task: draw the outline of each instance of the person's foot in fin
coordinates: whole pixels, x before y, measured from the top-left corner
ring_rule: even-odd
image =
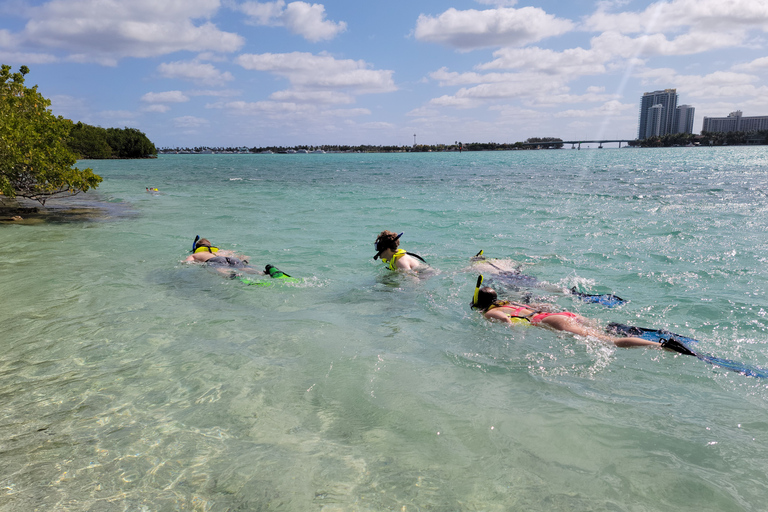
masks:
[[[687,348],[684,344],[672,338],[666,339],[661,339],[661,347],[668,350],[680,353],[685,355],[689,355],[696,356],[696,353]]]

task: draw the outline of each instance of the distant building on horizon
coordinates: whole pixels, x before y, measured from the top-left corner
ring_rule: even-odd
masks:
[[[693,134],[693,125],[695,108],[689,105],[681,105],[676,107],[673,122],[673,129],[672,133],[684,133]]]
[[[638,127],[638,139],[644,139],[655,136],[660,136],[675,133],[677,129],[676,118],[679,115],[677,109],[677,102],[678,96],[675,89],[667,89],[657,91],[644,93],[641,99]],[[691,122],[693,113],[691,111]],[[693,108],[686,105],[687,108]]]
[[[761,116],[743,117],[742,111],[738,110],[730,113],[727,117],[704,117],[703,120],[702,132],[730,132],[734,131],[749,132],[755,131],[768,130],[768,116]]]

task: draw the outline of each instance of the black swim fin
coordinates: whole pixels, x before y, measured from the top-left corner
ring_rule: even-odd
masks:
[[[639,337],[647,340],[661,343],[662,341],[672,339],[686,346],[693,343],[698,343],[698,340],[684,336],[662,329],[655,329],[645,328],[617,323],[609,323],[606,330],[609,334]]]
[[[680,353],[686,355],[697,356],[699,355],[692,351],[688,348],[682,343],[672,338],[667,339],[663,339],[661,342],[661,347],[672,351]]]

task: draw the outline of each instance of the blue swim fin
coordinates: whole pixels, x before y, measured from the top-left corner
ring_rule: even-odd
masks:
[[[613,294],[588,294],[577,291],[576,287],[572,287],[570,292],[581,300],[586,303],[595,303],[600,304],[609,308],[625,304],[625,300]]]
[[[699,342],[695,339],[683,336],[664,330],[648,329],[616,323],[610,323],[606,329],[607,333],[636,337],[661,343],[661,347],[686,355],[691,355],[709,364],[750,377],[761,378],[768,378],[768,370],[728,359],[717,357],[696,350],[692,345]]]

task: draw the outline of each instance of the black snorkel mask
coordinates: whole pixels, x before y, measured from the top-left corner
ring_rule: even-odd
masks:
[[[386,247],[383,248],[379,246],[382,244],[379,242],[374,242],[377,253],[378,254],[374,255],[373,259],[376,260],[380,257],[383,251],[386,250]],[[403,234],[403,232],[399,233],[392,242],[397,241]]]

